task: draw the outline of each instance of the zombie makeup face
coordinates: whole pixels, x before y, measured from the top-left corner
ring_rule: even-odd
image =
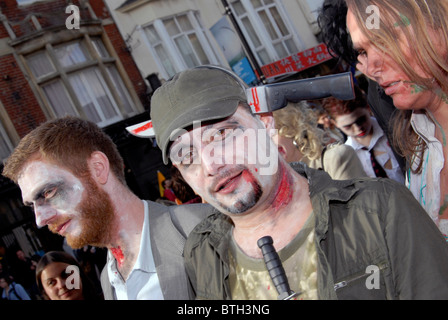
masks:
[[[58,166],[41,161],[33,161],[26,165],[18,181],[22,194],[24,204],[33,207],[36,217],[36,222],[39,227],[47,225],[51,231],[66,237],[69,245],[74,248],[79,248],[87,244],[101,243],[100,238],[105,236],[103,228],[108,227],[113,219],[113,208],[109,196],[101,190],[89,179],[81,180],[68,171]]]
[[[338,115],[335,120],[336,126],[348,136],[352,137],[356,139],[361,140],[368,137],[372,135],[372,124],[370,115],[368,109],[360,108],[356,108],[352,113],[342,115]]]
[[[80,214],[76,208],[81,201],[84,190],[84,187],[79,179],[69,172],[55,165],[48,164],[41,161],[34,161],[25,167],[18,183],[22,191],[23,200],[25,205],[33,207],[36,217],[36,222],[39,227],[47,225],[51,225],[57,233],[64,236],[67,232],[80,234],[80,228],[79,221],[77,218]]]
[[[184,133],[178,137],[171,147],[170,152],[171,159],[178,168],[185,179],[196,192],[206,201],[223,212],[229,214],[245,214],[270,194],[270,190],[276,184],[275,171],[267,175],[260,172],[267,162],[267,158],[274,163],[277,170],[278,154],[277,147],[270,138],[268,132],[261,122],[254,118],[240,107],[232,117],[210,125],[198,126],[192,130]]]

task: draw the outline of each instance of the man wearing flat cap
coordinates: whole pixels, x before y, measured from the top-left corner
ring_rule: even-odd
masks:
[[[199,223],[188,237],[184,253],[188,276],[199,299],[275,299],[285,293],[276,290],[257,243],[260,238],[270,236],[277,251],[290,286],[288,296],[297,299],[448,299],[448,247],[443,237],[410,192],[404,187],[389,179],[365,179],[334,181],[324,172],[311,169],[300,163],[289,164],[282,159],[272,138],[275,134],[272,114],[253,115],[247,103],[245,86],[234,73],[212,66],[202,66],[181,72],[156,90],[152,98],[151,117],[158,145],[161,149],[165,163],[170,159],[193,189],[207,202],[220,211]]]

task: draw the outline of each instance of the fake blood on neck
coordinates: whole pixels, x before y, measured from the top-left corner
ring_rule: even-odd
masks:
[[[289,178],[288,177],[287,172],[283,167],[282,172],[282,176],[276,195],[273,200],[273,206],[276,211],[280,209],[280,208],[289,204],[292,199],[293,191],[291,188],[292,185]]]
[[[120,246],[117,247],[119,248],[112,248],[110,249],[112,254],[115,258],[118,264],[119,269],[121,267],[122,267],[124,260],[124,255],[122,250]]]

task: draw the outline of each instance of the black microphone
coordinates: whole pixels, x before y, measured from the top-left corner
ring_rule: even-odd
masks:
[[[288,300],[300,294],[291,290],[281,261],[278,254],[275,249],[273,245],[273,240],[271,236],[264,236],[257,241],[257,245],[258,245],[262,252],[265,263],[270,276],[279,294],[278,300]]]

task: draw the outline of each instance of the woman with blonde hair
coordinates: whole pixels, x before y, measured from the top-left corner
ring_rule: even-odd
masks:
[[[396,0],[392,1],[378,0],[346,0],[347,8],[347,27],[350,33],[354,48],[358,54],[357,68],[368,77],[377,82],[387,95],[391,97],[395,106],[399,110],[394,119],[394,133],[393,142],[407,161],[408,165],[406,183],[415,196],[444,234],[448,235],[448,170],[445,164],[448,154],[445,132],[448,132],[448,25],[446,18],[448,14],[448,0]]]
[[[339,143],[326,144],[327,137],[325,136],[325,132],[317,127],[317,122],[316,115],[309,107],[305,101],[298,104],[290,104],[284,108],[273,112],[275,122],[275,126],[278,131],[278,135],[274,136],[274,140],[278,146],[279,151],[288,162],[304,162],[311,168],[325,170],[334,180],[342,180],[367,176],[364,171],[362,165],[353,148],[347,145]]]

